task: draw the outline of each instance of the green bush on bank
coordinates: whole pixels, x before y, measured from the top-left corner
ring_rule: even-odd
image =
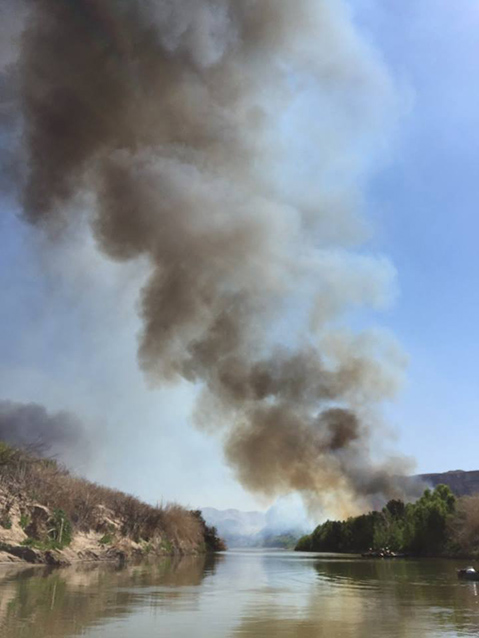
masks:
[[[362,552],[371,548],[376,549],[387,547],[394,551],[405,552],[421,555],[437,555],[453,550],[454,541],[451,530],[455,527],[452,523],[456,509],[456,498],[448,486],[440,485],[433,490],[426,490],[420,499],[414,503],[405,504],[400,500],[390,500],[381,512],[375,511],[356,517],[352,517],[344,521],[327,521],[317,527],[310,535],[304,536],[298,541],[295,550],[300,551],[343,552]]]

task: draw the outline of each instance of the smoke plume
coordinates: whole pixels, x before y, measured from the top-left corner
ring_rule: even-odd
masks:
[[[51,457],[67,463],[73,462],[77,463],[81,459],[85,460],[88,455],[88,443],[81,422],[73,415],[65,411],[52,414],[48,412],[43,406],[33,403],[26,404],[9,401],[0,401],[0,440],[13,446],[33,452],[33,453]]]
[[[150,275],[140,294],[140,312],[144,324],[139,346],[139,364],[154,384],[185,379],[202,389],[194,421],[223,438],[226,458],[244,487],[271,496],[299,491],[310,506],[325,502],[349,511],[372,495],[395,493],[393,464],[386,470],[371,461],[372,434],[380,425],[376,406],[395,395],[403,360],[393,341],[379,331],[354,334],[345,328],[345,313],[362,306],[381,308],[394,296],[394,270],[387,260],[351,248],[367,231],[361,219],[362,187],[376,152],[382,152],[394,100],[393,88],[379,58],[356,32],[346,2],[319,0],[38,0],[26,2],[27,12],[14,68],[16,104],[21,117],[19,196],[25,219],[55,237],[77,218],[88,218],[100,250],[118,262],[142,258],[150,266]]]

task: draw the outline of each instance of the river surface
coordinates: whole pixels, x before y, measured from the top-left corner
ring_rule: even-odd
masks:
[[[120,568],[112,566],[86,565],[54,570],[40,567],[23,568],[0,566],[0,638],[53,638],[75,636],[94,638],[221,638],[225,637],[260,638],[337,638],[434,637],[479,636],[479,583],[462,583],[457,580],[455,569],[462,565],[453,561],[363,560],[338,555],[310,554],[276,551],[241,551],[237,550],[212,557],[170,559],[154,564]]]

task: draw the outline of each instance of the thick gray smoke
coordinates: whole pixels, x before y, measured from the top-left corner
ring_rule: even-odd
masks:
[[[394,271],[387,261],[347,249],[366,228],[360,221],[362,183],[373,159],[372,148],[381,146],[394,95],[382,65],[354,29],[346,4],[339,0],[36,0],[26,3],[28,9],[15,67],[17,107],[22,119],[20,196],[25,218],[55,236],[74,219],[88,214],[99,248],[115,260],[144,259],[152,271],[141,293],[142,332],[139,349],[139,363],[150,379],[162,384],[183,378],[203,388],[195,419],[202,428],[218,431],[224,440],[227,460],[245,487],[270,496],[299,491],[310,506],[321,501],[351,511],[360,498],[396,492],[389,475],[398,468],[378,469],[370,459],[371,433],[379,422],[373,406],[394,395],[402,360],[394,344],[379,333],[352,334],[340,326],[345,311],[364,305],[380,308],[390,297]]]
[[[47,411],[43,406],[33,403],[26,404],[9,401],[0,401],[0,440],[11,445],[40,455],[54,458],[63,461],[69,464],[87,460],[89,446],[81,422],[73,415],[65,411],[52,414]]]

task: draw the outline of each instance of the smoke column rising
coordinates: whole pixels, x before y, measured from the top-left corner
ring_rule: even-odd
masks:
[[[363,235],[361,189],[374,160],[374,149],[383,150],[394,99],[389,78],[377,56],[355,31],[346,3],[315,0],[37,0],[25,3],[27,11],[17,59],[10,69],[22,133],[18,143],[18,191],[25,218],[56,238],[68,224],[87,215],[100,250],[118,262],[142,258],[150,267],[150,276],[139,296],[143,327],[139,348],[139,364],[154,384],[186,379],[202,388],[195,417],[198,426],[222,436],[227,461],[245,488],[270,496],[300,492],[310,509],[321,503],[349,513],[371,496],[398,492],[390,476],[399,466],[377,467],[371,459],[371,432],[380,426],[376,406],[393,396],[401,376],[402,358],[393,341],[376,332],[353,334],[342,327],[345,312],[360,306],[382,307],[391,299],[395,273],[389,262],[348,248]]]

